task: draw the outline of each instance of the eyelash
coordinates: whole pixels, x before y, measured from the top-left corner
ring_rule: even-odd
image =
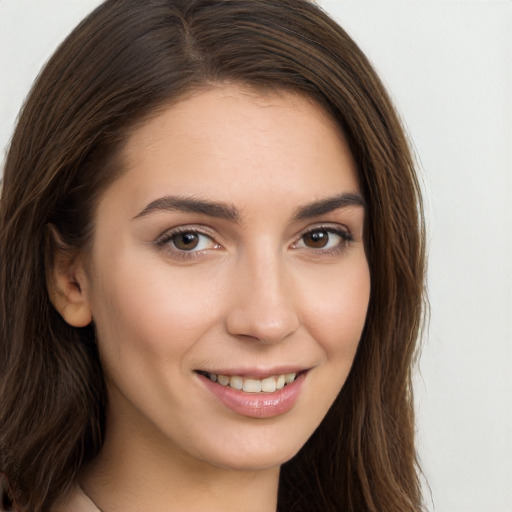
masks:
[[[188,260],[200,256],[206,249],[186,251],[187,250],[181,250],[175,246],[173,239],[180,234],[191,234],[209,238],[216,247],[214,248],[221,248],[220,244],[215,243],[211,235],[200,229],[192,227],[179,227],[164,233],[155,240],[155,245],[160,248],[165,250],[169,253],[172,253],[173,257]],[[174,245],[174,248],[170,245]]]
[[[293,243],[292,246],[295,246],[303,240],[305,236],[316,233],[323,232],[333,235],[339,236],[341,240],[339,244],[334,247],[331,247],[327,249],[321,248],[311,248],[305,247],[306,249],[310,249],[316,255],[336,255],[341,253],[354,239],[350,231],[345,228],[329,226],[321,226],[316,226],[303,232],[298,241]]]
[[[186,251],[176,247],[173,239],[180,234],[190,234],[209,238],[214,245],[214,249],[221,248],[221,245],[214,242],[213,236],[201,229],[190,227],[179,227],[164,233],[157,238],[154,243],[157,247],[163,249],[172,254],[173,257],[188,260],[201,256],[206,251],[212,248]],[[290,247],[302,249],[296,246],[303,241],[305,236],[320,232],[339,236],[341,240],[339,244],[328,249],[304,247],[302,248],[311,250],[316,255],[336,255],[341,253],[354,239],[349,230],[338,227],[320,225],[304,231],[296,242],[292,243]]]

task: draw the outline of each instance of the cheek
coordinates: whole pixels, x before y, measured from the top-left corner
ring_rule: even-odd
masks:
[[[368,266],[364,258],[340,272],[330,274],[328,279],[319,279],[313,293],[309,295],[308,306],[303,310],[305,317],[304,322],[313,338],[321,344],[328,359],[351,363],[358,345],[365,322],[370,294],[370,278]]]
[[[185,272],[173,272],[166,266],[149,264],[144,268],[139,260],[137,265],[119,262],[116,267],[108,270],[100,276],[99,284],[94,292],[92,303],[93,314],[102,351],[116,352],[117,356],[127,355],[128,350],[137,352],[139,357],[146,359],[153,357],[165,358],[185,351],[206,331],[213,320],[215,299],[212,292],[198,287],[198,283],[203,282],[206,277],[197,276],[193,279]],[[139,269],[133,273],[133,268]]]
[[[317,275],[315,290],[304,296],[303,324],[307,329],[310,337],[315,340],[320,354],[320,364],[312,370],[308,377],[313,393],[306,398],[315,406],[307,409],[315,428],[320,424],[344,385],[351,369],[365,323],[370,293],[370,279],[368,266],[365,258],[359,258],[341,268],[321,270],[321,275]]]

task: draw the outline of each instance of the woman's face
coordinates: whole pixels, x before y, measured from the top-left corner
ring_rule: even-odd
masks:
[[[235,469],[273,468],[292,458],[319,425],[347,378],[363,328],[370,292],[369,271],[363,243],[364,210],[352,157],[343,137],[328,115],[310,101],[284,93],[263,95],[235,86],[224,86],[202,91],[162,112],[134,132],[123,151],[127,171],[102,195],[97,211],[94,239],[81,289],[92,312],[109,393],[108,435],[145,443],[149,451],[172,454],[175,459]]]

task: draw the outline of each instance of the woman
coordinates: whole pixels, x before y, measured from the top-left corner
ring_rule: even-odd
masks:
[[[423,282],[423,234],[420,196],[407,143],[389,99],[366,58],[346,33],[314,4],[300,0],[108,0],[81,23],[56,52],[37,81],[22,112],[6,162],[0,207],[1,315],[1,465],[16,509],[35,511],[197,510],[300,511],[419,511],[421,507],[414,446],[414,424],[410,376],[421,315]]]

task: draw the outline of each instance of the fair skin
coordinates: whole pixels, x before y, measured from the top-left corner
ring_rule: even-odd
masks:
[[[294,456],[321,422],[349,374],[363,327],[370,293],[370,279],[363,241],[364,210],[352,156],[342,135],[328,115],[310,101],[287,93],[261,94],[232,84],[203,90],[161,112],[134,131],[122,153],[127,171],[101,195],[96,214],[94,238],[90,252],[57,267],[49,290],[54,303],[69,324],[79,326],[94,322],[109,395],[105,444],[99,456],[81,475],[81,485],[104,512],[276,511],[279,466]],[[235,389],[240,382],[248,391]]]

